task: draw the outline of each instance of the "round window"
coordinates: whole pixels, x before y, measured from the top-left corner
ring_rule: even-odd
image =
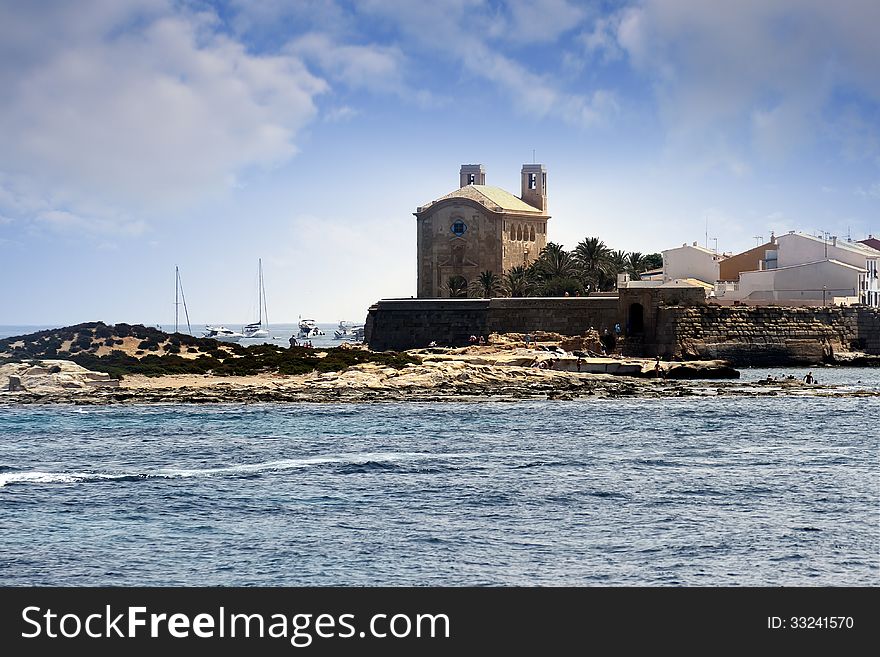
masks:
[[[456,220],[451,227],[451,231],[457,236],[461,236],[467,231],[467,226],[464,222],[460,220]]]

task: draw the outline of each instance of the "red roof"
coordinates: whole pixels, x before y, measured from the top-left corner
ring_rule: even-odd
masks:
[[[869,239],[862,240],[858,243],[864,244],[876,250],[880,251],[880,239],[872,237],[867,238]]]

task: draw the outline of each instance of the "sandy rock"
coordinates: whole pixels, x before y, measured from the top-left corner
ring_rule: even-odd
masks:
[[[566,351],[570,352],[575,351],[592,352],[598,354],[602,354],[603,346],[598,331],[594,330],[588,330],[581,336],[568,337],[559,342],[559,346]]]
[[[880,366],[880,355],[874,355],[861,352],[835,352],[833,356],[833,360],[837,365],[860,366]]]
[[[0,366],[0,390],[7,392],[26,392],[46,394],[70,391],[86,391],[101,387],[118,387],[119,381],[111,378],[108,374],[90,371],[70,361],[62,360],[43,360],[36,363],[11,363]]]

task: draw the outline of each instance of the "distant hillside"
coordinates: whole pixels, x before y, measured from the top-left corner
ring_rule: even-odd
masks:
[[[104,372],[120,378],[126,374],[143,374],[149,376],[172,374],[250,375],[265,372],[276,372],[282,374],[301,374],[313,371],[337,371],[358,363],[374,362],[398,368],[420,360],[406,354],[372,352],[347,345],[329,349],[315,350],[302,347],[287,348],[279,345],[265,344],[245,346],[177,333],[169,334],[155,328],[126,324],[107,325],[102,322],[92,322],[56,329],[50,329],[26,335],[0,339],[0,363],[51,358],[70,360],[90,370]]]

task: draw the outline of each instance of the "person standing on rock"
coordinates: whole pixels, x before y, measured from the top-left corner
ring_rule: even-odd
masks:
[[[662,372],[662,370],[659,357],[658,356],[655,365],[654,370],[656,378],[661,378]]]

